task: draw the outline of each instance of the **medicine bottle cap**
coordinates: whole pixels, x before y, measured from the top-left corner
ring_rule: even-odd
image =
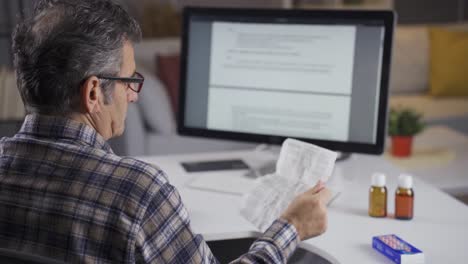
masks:
[[[386,183],[386,176],[382,173],[377,172],[372,175],[372,178],[371,182],[372,186],[379,187],[384,187]]]
[[[412,176],[407,174],[401,174],[398,179],[398,186],[402,188],[408,189],[412,188],[413,182]]]

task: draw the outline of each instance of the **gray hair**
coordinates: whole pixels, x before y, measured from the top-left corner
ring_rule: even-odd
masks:
[[[17,75],[17,85],[27,112],[62,115],[78,111],[80,104],[80,88],[88,77],[101,75],[116,76],[120,71],[122,60],[122,51],[125,41],[139,42],[141,38],[141,31],[138,24],[123,8],[109,0],[42,0],[37,2],[33,15],[18,24],[13,34],[13,43],[14,63]],[[110,102],[114,86],[108,81],[103,81],[101,86],[104,90],[105,103]]]

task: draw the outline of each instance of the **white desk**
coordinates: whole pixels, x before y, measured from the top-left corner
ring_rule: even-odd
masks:
[[[370,175],[376,171],[385,172],[388,176],[389,201],[388,206],[389,214],[394,212],[394,195],[396,180],[400,170],[381,157],[365,155],[353,155],[351,158],[338,164],[347,181],[343,193],[329,206],[329,224],[327,232],[321,236],[304,242],[306,248],[325,257],[334,263],[392,263],[371,248],[371,236],[395,233],[425,252],[426,263],[466,263],[468,259],[468,207],[455,199],[418,179],[415,179],[415,218],[409,222],[387,218],[382,219],[372,218],[367,215]],[[213,240],[248,237],[257,234],[253,225],[248,222],[239,214],[240,196],[187,188],[187,183],[196,177],[200,177],[204,173],[195,173],[187,174],[180,165],[180,161],[238,158],[248,159],[252,152],[241,152],[218,153],[153,157],[146,157],[140,159],[157,165],[166,171],[172,184],[176,186],[190,214],[194,231],[203,234],[206,240]],[[211,172],[223,177],[241,177],[246,171],[231,171],[229,172]]]

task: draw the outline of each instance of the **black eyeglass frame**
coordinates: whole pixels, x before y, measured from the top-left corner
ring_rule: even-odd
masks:
[[[106,76],[98,75],[97,78],[102,79],[114,81],[121,81],[121,82],[129,84],[130,83],[137,83],[138,85],[136,90],[131,87],[133,86],[129,85],[127,86],[133,91],[137,93],[139,93],[141,90],[145,79],[144,77],[141,73],[137,72],[136,72],[133,74],[139,76],[137,77],[122,77]]]

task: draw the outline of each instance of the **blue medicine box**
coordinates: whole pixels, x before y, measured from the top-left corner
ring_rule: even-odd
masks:
[[[424,263],[424,255],[422,251],[416,248],[410,244],[399,237],[393,234],[385,235],[377,236],[373,237],[372,242],[372,247],[379,252],[384,255],[395,263],[400,264],[420,264]]]

